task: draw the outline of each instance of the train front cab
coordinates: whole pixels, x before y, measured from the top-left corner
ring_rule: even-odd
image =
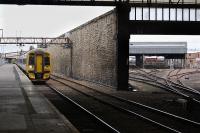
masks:
[[[27,63],[26,68],[28,76],[31,80],[32,81],[45,81],[49,79],[50,77],[50,54],[46,52],[36,51],[38,52],[33,52],[29,53],[27,59]]]

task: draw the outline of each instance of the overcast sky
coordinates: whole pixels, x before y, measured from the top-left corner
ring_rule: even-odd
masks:
[[[113,9],[113,7],[94,7],[62,6],[30,6],[4,5],[0,5],[0,29],[4,29],[4,36],[21,36],[52,37],[56,37],[82,24],[108,11]],[[131,36],[130,41],[187,41],[189,49],[200,49],[200,36],[144,36]],[[4,50],[6,52],[15,51],[19,48],[13,45],[11,46],[4,46]],[[0,48],[0,52],[2,52],[3,48]]]

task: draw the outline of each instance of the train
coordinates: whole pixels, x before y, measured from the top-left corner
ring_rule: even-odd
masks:
[[[144,55],[143,60],[141,60],[143,63],[143,67],[146,68],[150,68],[148,69],[155,68],[168,68],[167,62],[163,56],[145,56]],[[134,56],[130,56],[129,59],[129,64],[130,68],[134,68],[136,64],[136,57]]]
[[[148,65],[151,64],[156,64],[154,65],[158,64],[162,64],[165,63],[165,58],[162,56],[146,56],[144,59],[144,63]]]
[[[44,82],[50,79],[51,70],[50,57],[50,53],[47,52],[42,49],[34,49],[24,54],[21,54],[17,60],[16,63],[25,73],[31,81],[35,83],[35,82],[39,82],[43,81]]]

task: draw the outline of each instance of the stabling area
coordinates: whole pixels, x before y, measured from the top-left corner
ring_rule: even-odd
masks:
[[[151,1],[105,1],[80,1],[35,1],[15,1],[14,3],[21,5],[31,4],[36,5],[82,5],[97,6],[101,5],[106,6],[115,5],[114,9],[54,38],[28,37],[3,37],[3,29],[0,44],[18,44],[20,48],[25,44],[37,44],[37,48],[30,47],[28,51],[21,50],[17,52],[0,53],[0,132],[5,133],[82,133],[166,133],[170,132],[179,133],[198,133],[200,130],[200,80],[200,75],[199,64],[200,56],[199,52],[195,53],[188,53],[188,46],[187,42],[181,40],[176,42],[163,41],[151,42],[130,42],[130,36],[135,34],[162,35],[170,34],[171,35],[199,35],[199,5],[198,1],[179,1],[167,1],[163,0]],[[13,4],[12,1],[1,1],[0,4]],[[133,19],[129,19],[130,12],[134,12]],[[180,21],[180,12],[182,12],[182,18]],[[187,10],[187,14],[183,13]],[[166,20],[166,13],[168,17]]]

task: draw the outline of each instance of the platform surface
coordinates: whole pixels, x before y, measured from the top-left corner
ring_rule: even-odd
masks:
[[[19,69],[16,65],[12,64],[6,64],[1,66],[0,67],[0,133],[67,133],[78,132],[68,120],[62,116],[54,106],[41,94],[35,89],[35,87],[23,73]]]

